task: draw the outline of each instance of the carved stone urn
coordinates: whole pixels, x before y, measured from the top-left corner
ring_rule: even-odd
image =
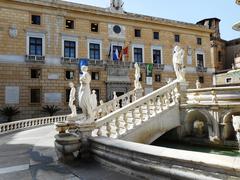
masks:
[[[65,162],[73,161],[78,155],[79,153],[81,144],[80,137],[77,136],[69,133],[63,133],[55,135],[55,149],[59,160]]]

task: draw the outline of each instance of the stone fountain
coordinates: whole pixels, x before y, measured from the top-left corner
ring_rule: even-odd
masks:
[[[232,116],[232,122],[235,133],[236,131],[236,137],[238,142],[239,150],[240,148],[240,116]]]

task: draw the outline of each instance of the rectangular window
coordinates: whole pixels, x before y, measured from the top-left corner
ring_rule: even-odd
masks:
[[[74,78],[74,71],[69,70],[68,72],[67,70],[65,76],[67,80],[75,79]]]
[[[76,58],[76,42],[74,41],[64,41],[64,57],[71,58]]]
[[[200,83],[204,83],[204,77],[203,76],[199,76],[199,81]]]
[[[89,46],[89,55],[90,59],[99,60],[100,60],[100,44],[92,43],[90,43]]]
[[[31,89],[30,94],[31,92],[30,97],[31,98],[30,101],[32,103],[40,103],[40,98],[41,100],[40,95],[40,89]]]
[[[153,63],[156,64],[161,64],[161,50],[159,50],[153,49]]]
[[[39,69],[31,69],[31,78],[34,79],[39,79],[41,75],[41,70]]]
[[[232,78],[230,76],[229,78],[225,78],[227,79],[225,80],[227,84],[230,83],[232,83]]]
[[[134,48],[134,62],[141,63],[143,63],[143,52],[142,48]]]
[[[135,29],[135,37],[141,37],[141,30],[139,29]]]
[[[41,16],[39,15],[32,15],[31,18],[31,24],[38,25],[42,24],[41,23]]]
[[[153,32],[153,39],[158,40],[159,40],[159,32]]]
[[[198,45],[202,45],[202,38],[197,38],[197,43]]]
[[[155,77],[155,82],[161,82],[161,75],[160,74],[156,74]]]
[[[92,78],[92,80],[99,80],[100,79],[99,72],[92,72],[91,76]]]
[[[221,62],[222,60],[222,58],[221,51],[218,51],[218,61]]]
[[[69,98],[71,89],[66,89],[66,102],[68,103],[69,102]]]
[[[197,67],[204,67],[204,59],[203,54],[197,54]]]
[[[175,38],[175,42],[180,42],[180,35],[175,35],[174,38]]]
[[[30,37],[29,40],[29,55],[42,56],[42,38]]]
[[[74,21],[72,20],[66,20],[66,28],[69,29],[74,29]]]
[[[98,24],[96,23],[91,23],[91,32],[98,32]]]

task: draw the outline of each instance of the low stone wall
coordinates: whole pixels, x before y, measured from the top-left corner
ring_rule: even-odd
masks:
[[[95,159],[113,168],[118,168],[118,170],[133,174],[139,177],[149,179],[159,179],[159,178],[188,180],[186,179],[203,180],[232,179],[240,179],[240,157],[232,157],[224,156],[180,150],[158,147],[119,140],[101,137],[90,139],[91,143],[91,152]]]

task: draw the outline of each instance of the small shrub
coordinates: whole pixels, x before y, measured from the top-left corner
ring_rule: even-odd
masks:
[[[45,113],[49,114],[49,116],[53,116],[54,115],[62,109],[57,106],[53,105],[47,105],[41,108],[44,110],[41,110]]]
[[[1,109],[0,110],[0,114],[6,117],[7,117],[7,121],[10,122],[12,121],[12,117],[20,113],[20,112],[18,108],[19,107],[15,107],[8,106],[4,107]]]

